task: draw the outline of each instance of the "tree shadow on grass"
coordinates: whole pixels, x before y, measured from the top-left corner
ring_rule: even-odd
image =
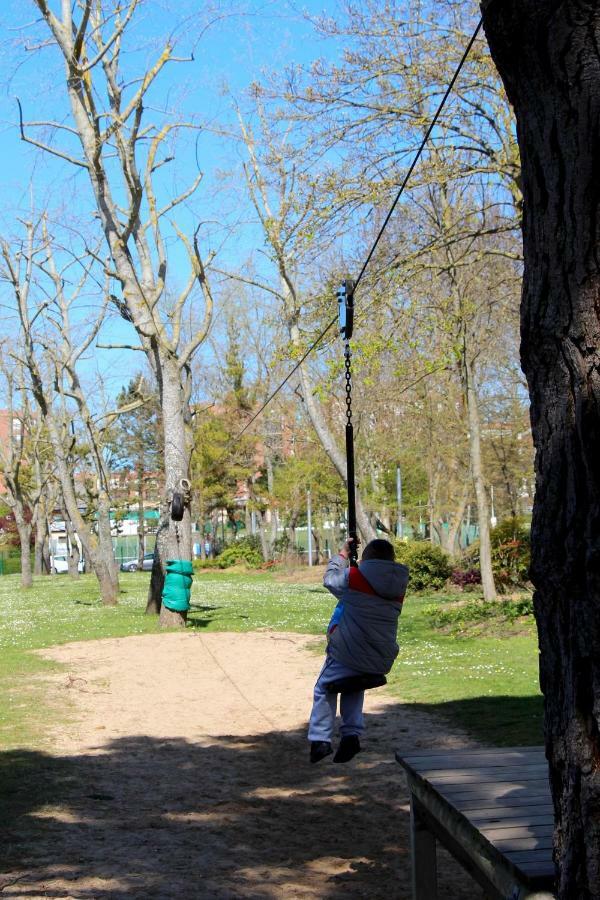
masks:
[[[475,738],[485,743],[491,743],[495,746],[527,746],[543,744],[543,699],[541,695],[527,696],[500,696],[484,696],[432,704],[414,704],[414,708],[436,717],[466,731]]]
[[[410,900],[408,813],[403,775],[393,758],[393,747],[410,738],[412,712],[399,704],[382,713],[368,716],[368,751],[348,766],[335,766],[329,759],[314,767],[308,763],[305,731],[242,736],[223,735],[195,743],[184,739],[159,739],[142,735],[115,740],[78,757],[61,757],[23,749],[0,755],[0,790],[4,800],[0,833],[3,861],[0,889],[3,897],[152,898],[250,898],[254,899],[287,897],[386,900]],[[439,897],[457,900],[470,894],[472,883],[459,871],[447,878]]]
[[[203,607],[192,604],[188,613],[187,620],[187,626],[191,628],[208,628],[218,616],[200,617],[196,614],[201,611],[214,611],[224,608],[219,606],[212,607],[208,606]],[[227,617],[232,620],[249,620],[249,615],[240,614]]]

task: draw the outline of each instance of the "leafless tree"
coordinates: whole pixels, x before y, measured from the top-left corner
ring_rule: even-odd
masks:
[[[106,290],[94,320],[76,336],[72,320],[73,308],[86,285],[93,257],[82,262],[69,257],[61,269],[57,264],[50,237],[43,218],[39,223],[26,223],[26,236],[18,250],[13,252],[5,241],[2,247],[7,279],[12,288],[19,325],[19,344],[10,351],[20,369],[28,374],[28,388],[36,403],[51,445],[56,472],[68,518],[81,541],[99,582],[103,602],[108,605],[116,604],[118,597],[118,572],[112,548],[110,517],[109,476],[103,452],[107,430],[120,411],[98,414],[92,410],[78,371],[78,365],[86,352],[95,341],[101,328],[109,301]],[[73,459],[77,444],[73,420],[76,414],[85,436],[86,456],[94,470],[97,487],[97,533],[80,512]],[[67,293],[67,273],[76,265],[80,268],[79,274]]]
[[[23,139],[65,160],[87,173],[110,258],[109,273],[118,286],[119,296],[112,294],[112,303],[136,331],[139,342],[133,346],[146,354],[159,388],[165,438],[164,457],[166,489],[147,610],[159,612],[164,576],[163,563],[167,557],[191,559],[191,524],[189,498],[191,360],[208,333],[213,303],[204,263],[199,250],[197,229],[190,240],[170,215],[196,192],[203,175],[199,172],[188,187],[160,203],[155,184],[157,171],[174,159],[172,149],[165,149],[180,130],[192,127],[190,122],[167,120],[157,114],[155,122],[145,122],[151,106],[148,95],[166,65],[183,60],[175,55],[174,42],[170,37],[147,70],[132,76],[123,69],[124,38],[141,0],[116,5],[105,0],[82,0],[76,3],[62,2],[56,14],[47,0],[31,0],[42,15],[54,43],[65,61],[65,89],[70,106],[72,124],[44,123],[59,135],[77,138],[79,153],[40,141],[24,121],[21,125]],[[167,296],[167,277],[170,265],[165,236],[170,221],[170,234],[189,257],[189,275],[174,299]],[[204,301],[204,314],[199,325],[186,330],[184,314],[187,302],[198,285]],[[180,493],[185,503],[183,522],[173,523],[169,514],[173,494]],[[184,624],[185,614],[161,609],[161,620],[165,625]]]
[[[309,185],[288,157],[283,143],[279,145],[257,103],[261,124],[261,141],[265,141],[259,147],[249,125],[239,116],[242,138],[248,155],[244,168],[247,191],[263,230],[268,252],[277,275],[277,283],[273,285],[238,273],[234,277],[260,288],[278,299],[294,354],[300,356],[306,350],[302,330],[302,314],[307,292],[302,286],[302,269],[306,267],[306,257],[311,255],[310,241],[305,238],[318,214],[317,185]],[[347,480],[346,458],[338,443],[316,396],[308,364],[304,363],[299,367],[300,391],[308,416],[325,452],[343,481]],[[356,491],[357,524],[363,541],[367,542],[377,535],[364,506],[360,491]]]

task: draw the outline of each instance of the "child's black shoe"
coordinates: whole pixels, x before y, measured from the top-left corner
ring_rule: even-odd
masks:
[[[340,743],[333,760],[334,763],[345,763],[351,760],[355,755],[361,751],[360,741],[357,735],[342,736]]]
[[[329,755],[333,752],[331,743],[327,741],[312,741],[310,748],[310,762],[314,764]]]

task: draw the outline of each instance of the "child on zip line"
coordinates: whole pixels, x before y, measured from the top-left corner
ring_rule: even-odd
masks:
[[[398,653],[397,628],[409,575],[408,567],[396,562],[393,545],[384,539],[375,539],[365,546],[360,564],[356,567],[349,565],[351,541],[347,540],[338,554],[329,561],[324,577],[323,584],[338,600],[328,627],[326,658],[316,683],[308,733],[311,763],[316,763],[333,752],[331,743],[337,708],[337,694],[340,693],[341,739],[333,760],[336,764],[348,762],[360,751],[360,736],[364,730],[363,715],[364,689],[386,683],[385,675],[389,672]]]

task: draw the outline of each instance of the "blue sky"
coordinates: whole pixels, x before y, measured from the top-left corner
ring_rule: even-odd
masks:
[[[157,104],[166,102],[191,118],[219,125],[231,119],[231,98],[240,99],[246,87],[268,70],[281,72],[290,63],[308,63],[318,56],[335,54],[337,48],[320,40],[305,15],[334,14],[337,4],[330,2],[241,2],[200,3],[195,0],[144,0],[131,30],[128,64],[138,72],[155,54],[169,34],[175,34],[180,56],[194,55],[193,62],[169,65],[162,73],[155,94]],[[55,47],[27,50],[47,35],[33,0],[5,0],[0,11],[0,134],[3,164],[0,170],[0,232],[8,238],[19,231],[18,219],[27,216],[31,207],[46,208],[59,227],[88,230],[92,223],[91,190],[85,173],[20,141],[16,97],[22,101],[25,120],[67,121],[62,61]],[[222,214],[223,198],[214,199],[218,172],[228,168],[235,158],[235,150],[208,130],[180,146],[176,168],[165,168],[165,187],[174,191],[195,176],[196,159],[206,175],[189,220],[197,213],[214,221]],[[89,360],[90,369],[96,365],[108,381],[108,391],[115,391],[128,379],[131,368],[141,361],[138,355],[110,352]],[[237,254],[250,254],[252,229],[236,246]],[[123,322],[115,319],[111,340],[124,340]],[[35,134],[46,141],[43,128]],[[57,10],[61,3],[51,0],[51,6]]]
[[[194,55],[194,62],[170,65],[161,74],[157,93],[191,115],[216,124],[227,117],[231,101],[226,90],[238,99],[249,84],[268,70],[280,71],[291,62],[308,62],[323,53],[332,53],[332,47],[319,40],[305,16],[334,13],[336,3],[310,0],[300,6],[286,1],[219,3],[219,11],[207,12],[208,4],[200,4],[195,0],[145,0],[131,28],[132,68],[152,59],[168,34],[175,34],[179,53],[183,56]],[[33,0],[5,0],[0,11],[0,128],[3,164],[0,174],[0,194],[4,219],[29,206],[29,180],[35,171],[36,190],[42,197],[49,184],[55,188],[57,174],[69,174],[69,167],[45,158],[19,140],[16,97],[21,99],[26,119],[64,118],[63,66],[55,47],[28,52],[23,45],[35,43],[45,33]],[[200,165],[209,174],[221,165],[221,145],[204,137],[201,142]]]

